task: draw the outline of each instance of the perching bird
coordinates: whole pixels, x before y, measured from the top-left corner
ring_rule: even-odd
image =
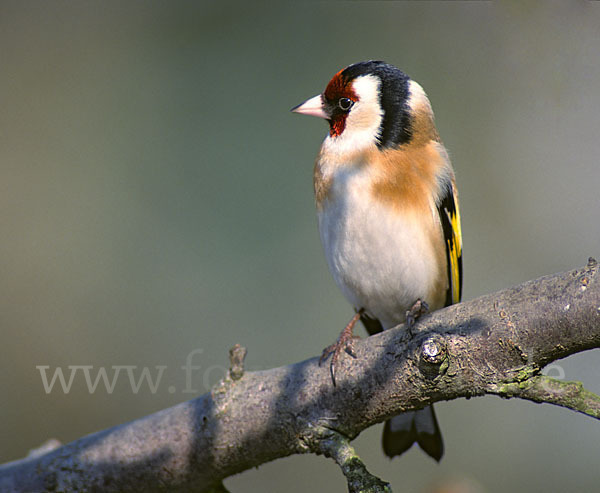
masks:
[[[462,252],[459,207],[453,169],[435,126],[431,105],[421,86],[395,67],[380,61],[367,61],[351,65],[334,75],[324,92],[293,108],[293,112],[325,118],[329,124],[329,133],[322,144],[314,167],[314,187],[320,235],[329,268],[343,294],[356,310],[356,314],[334,344],[324,350],[322,360],[332,354],[331,371],[334,384],[336,361],[344,351],[352,354],[353,326],[360,317],[370,335],[406,322],[410,326],[419,315],[460,301],[462,284]],[[391,457],[401,454],[417,442],[424,451],[439,462],[443,454],[443,442],[432,405],[422,410],[400,414],[385,423],[383,439],[384,452]]]

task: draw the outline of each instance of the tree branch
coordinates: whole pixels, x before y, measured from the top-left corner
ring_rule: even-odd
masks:
[[[544,375],[540,375],[528,379],[522,382],[515,382],[498,385],[497,394],[505,398],[517,397],[539,403],[549,403],[570,409],[595,418],[600,420],[600,397],[584,388],[581,382],[564,382]]]
[[[348,489],[350,493],[366,492],[379,493],[390,493],[391,489],[390,485],[369,473],[361,459],[360,459],[351,445],[348,439],[336,431],[323,428],[321,433],[317,435],[318,439],[313,441],[311,450],[316,453],[321,453],[327,457],[332,457],[340,467],[348,482]]]
[[[600,347],[600,285],[597,264],[592,258],[583,269],[541,278],[506,290],[440,310],[422,318],[414,327],[412,339],[402,328],[392,329],[354,344],[357,358],[341,357],[334,388],[326,365],[319,367],[317,358],[266,371],[243,373],[243,347],[232,351],[232,367],[228,376],[207,394],[141,419],[84,437],[64,446],[0,466],[0,491],[77,491],[98,489],[104,491],[225,491],[221,482],[224,478],[274,459],[297,453],[317,452],[334,458],[348,479],[350,491],[389,491],[389,485],[370,475],[348,442],[366,428],[403,411],[421,408],[436,401],[491,394],[556,404],[600,419],[600,399],[577,383],[559,381],[539,374],[546,364],[581,351]]]

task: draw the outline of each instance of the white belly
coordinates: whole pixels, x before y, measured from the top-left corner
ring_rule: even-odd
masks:
[[[341,171],[334,181],[333,192],[318,215],[320,236],[330,270],[337,284],[347,299],[356,309],[363,308],[372,316],[380,320],[385,329],[404,321],[406,312],[418,298],[425,300],[436,282],[439,271],[431,243],[424,233],[431,228],[427,221],[436,221],[433,214],[418,218],[413,214],[398,214],[379,202],[375,202],[367,195],[369,181],[364,171]]]

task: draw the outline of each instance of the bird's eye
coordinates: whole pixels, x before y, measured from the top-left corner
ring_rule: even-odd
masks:
[[[347,111],[352,107],[354,103],[351,99],[347,98],[340,98],[338,102],[338,106],[341,110],[346,111]]]

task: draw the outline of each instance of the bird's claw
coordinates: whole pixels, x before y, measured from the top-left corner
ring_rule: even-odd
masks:
[[[340,334],[336,342],[324,349],[319,360],[319,367],[331,354],[330,371],[333,385],[336,386],[336,382],[335,378],[337,362],[341,353],[345,352],[352,357],[356,359],[357,357],[353,345],[353,339],[359,339],[359,337],[353,334],[353,328],[357,320],[359,320],[361,312],[358,312],[343,330]]]
[[[419,298],[415,302],[411,308],[411,309],[406,312],[406,325],[409,332],[412,337],[412,328],[415,324],[416,320],[421,316],[425,314],[429,311],[429,307],[427,303]]]

